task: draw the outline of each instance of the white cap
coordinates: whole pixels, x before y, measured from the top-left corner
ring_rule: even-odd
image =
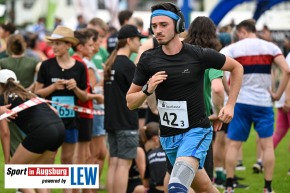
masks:
[[[14,72],[10,70],[6,69],[2,69],[1,71],[0,69],[0,83],[7,83],[8,79],[10,78],[14,79],[14,81],[18,83],[17,77],[16,76]]]

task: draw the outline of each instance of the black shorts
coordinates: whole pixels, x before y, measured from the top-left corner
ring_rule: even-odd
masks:
[[[78,141],[81,142],[87,142],[91,140],[92,138],[92,133],[93,119],[87,118],[80,118],[79,121],[79,128]]]
[[[146,118],[146,113],[147,109],[145,108],[139,108],[138,111],[138,117],[141,118]]]
[[[55,152],[62,144],[64,140],[65,136],[65,127],[62,121],[60,119],[58,122],[54,122],[46,125],[42,125],[35,129],[30,133],[27,136],[22,142],[22,145],[28,150],[34,153],[41,154],[45,152],[46,151],[51,151]]]

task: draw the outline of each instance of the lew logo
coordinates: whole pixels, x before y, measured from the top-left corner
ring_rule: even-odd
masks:
[[[72,167],[71,170],[71,185],[91,185],[95,186],[98,182],[98,168],[96,167],[75,167],[77,168]]]

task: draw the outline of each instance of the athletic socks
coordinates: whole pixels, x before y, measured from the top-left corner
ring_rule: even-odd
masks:
[[[264,188],[267,189],[268,192],[272,192],[272,189],[271,184],[272,180],[266,181],[268,180],[265,180],[265,184]]]

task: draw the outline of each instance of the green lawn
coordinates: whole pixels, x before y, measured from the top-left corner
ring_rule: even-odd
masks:
[[[243,146],[243,160],[246,167],[246,171],[240,171],[236,173],[238,176],[245,177],[245,180],[239,182],[241,183],[249,185],[249,189],[245,190],[240,189],[236,189],[234,193],[262,193],[264,183],[264,179],[262,174],[253,174],[251,167],[255,163],[256,155],[255,132],[251,132],[249,139]],[[290,140],[290,131],[287,135],[281,142],[275,152],[276,156],[276,160],[274,177],[272,185],[276,193],[290,193],[290,176],[286,174],[290,166],[290,155],[288,151],[288,147]],[[4,176],[3,172],[4,168],[4,163],[2,153],[0,150],[0,161],[1,165],[0,172],[1,173],[0,180],[0,193],[15,193],[15,189],[4,189]],[[107,169],[107,163],[104,169],[104,172],[101,178],[101,184],[105,184],[106,173]],[[61,190],[53,190],[52,193],[61,193]],[[100,193],[104,193],[107,191],[100,191]],[[59,163],[59,158],[57,158],[57,162]]]

